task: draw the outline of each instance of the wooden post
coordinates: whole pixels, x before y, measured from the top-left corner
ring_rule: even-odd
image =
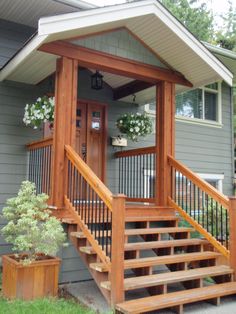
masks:
[[[230,259],[230,265],[231,267],[234,271],[234,278],[236,281],[236,228],[236,197],[229,197],[229,228],[230,236],[229,241]]]
[[[157,85],[156,90],[156,111],[157,115],[156,120],[156,176],[156,204],[160,206],[168,206],[168,197],[171,192],[172,181],[171,183],[171,168],[168,163],[168,155],[172,155],[174,158],[175,152],[175,86],[173,83],[162,81]]]
[[[119,194],[117,196],[113,196],[112,217],[112,235],[111,268],[110,280],[111,282],[111,303],[113,306],[116,304],[124,301],[124,255],[125,233],[125,204],[126,196]]]
[[[76,112],[77,100],[78,64],[75,60],[63,57],[57,61],[55,91],[55,118],[54,125],[53,148],[53,160],[52,183],[52,204],[58,208],[63,208],[64,204],[64,198],[66,177],[65,156],[65,145],[68,144],[75,148],[76,132]]]

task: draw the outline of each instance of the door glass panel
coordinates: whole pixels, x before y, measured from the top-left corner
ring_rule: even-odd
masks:
[[[82,128],[81,127],[81,120],[76,120],[76,127]]]
[[[92,113],[92,117],[96,118],[100,118],[100,112],[95,111],[93,112]]]
[[[92,129],[99,130],[100,128],[100,121],[92,121]]]
[[[78,117],[81,117],[81,109],[77,109],[76,114]]]

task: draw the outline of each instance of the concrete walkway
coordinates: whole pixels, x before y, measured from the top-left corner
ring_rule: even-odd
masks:
[[[99,313],[103,314],[112,312],[108,306],[104,298],[93,280],[83,282],[64,285],[63,286],[64,289],[81,303]],[[206,302],[202,302],[184,306],[184,313],[187,314],[236,314],[236,296],[232,296],[223,298],[220,306],[215,306]],[[156,313],[161,314],[173,314],[173,311],[161,310]]]

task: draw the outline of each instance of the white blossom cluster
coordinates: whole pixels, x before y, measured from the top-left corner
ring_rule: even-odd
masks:
[[[134,113],[129,113],[123,115],[117,120],[116,125],[120,132],[127,135],[127,137],[133,141],[138,141],[139,136],[145,136],[151,133],[152,131],[152,122],[150,118],[144,113],[145,114],[138,113],[132,114]]]
[[[36,129],[44,122],[48,122],[53,123],[54,119],[54,97],[43,96],[38,98],[35,103],[31,104],[26,104],[25,109],[25,111],[23,121],[25,125],[29,125]]]

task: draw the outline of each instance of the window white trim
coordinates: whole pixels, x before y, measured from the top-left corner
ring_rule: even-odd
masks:
[[[223,192],[223,186],[224,174],[218,174],[202,173],[198,173],[197,172],[198,176],[207,181],[207,180],[211,181],[216,181],[216,186],[218,190],[218,191]],[[149,197],[150,187],[150,178],[155,176],[155,170],[148,169],[144,169],[144,197],[147,198]]]
[[[203,110],[203,118],[196,118],[186,117],[179,115],[175,115],[175,120],[179,122],[182,122],[192,124],[196,124],[211,127],[217,128],[221,128],[223,127],[222,120],[222,81],[218,81],[220,82],[217,82],[218,87],[217,90],[209,88],[205,86],[198,88],[202,90]],[[217,121],[216,121],[205,119],[205,91],[217,94],[218,95],[217,100]],[[144,111],[149,115],[155,117],[156,115],[156,110],[151,110],[150,108],[150,104],[145,104],[144,107]],[[152,101],[149,102],[152,103]]]
[[[202,173],[198,173],[198,174],[201,178],[205,180],[209,180],[216,181],[217,183],[217,188],[221,193],[223,190],[223,186],[224,174],[216,174]]]
[[[222,127],[222,82],[220,81],[215,83],[217,83],[217,90],[215,89],[204,86],[198,88],[202,93],[202,118],[195,118],[187,117],[179,115],[176,114],[175,117],[181,121],[192,121],[195,123],[199,121],[201,123],[212,126],[212,125],[220,127]],[[215,94],[218,96],[217,99],[217,119],[216,121],[205,119],[205,92],[209,92],[210,93]]]

